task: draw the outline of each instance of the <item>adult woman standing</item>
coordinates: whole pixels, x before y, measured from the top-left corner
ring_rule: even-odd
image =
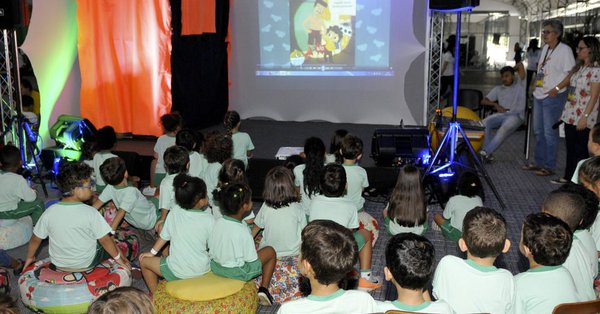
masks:
[[[447,38],[446,43],[447,43],[446,47],[443,51],[442,60],[442,65],[441,72],[442,74],[441,79],[440,94],[443,99],[452,92],[454,77],[454,61],[455,39],[455,35],[451,35]]]
[[[537,176],[551,176],[556,165],[557,146],[559,138],[559,131],[552,126],[560,119],[567,97],[566,88],[557,86],[568,75],[575,64],[572,49],[567,45],[561,42],[561,37],[563,33],[563,25],[558,19],[553,19],[542,22],[542,36],[545,43],[540,55],[541,61],[538,66],[535,81],[533,116],[533,126],[535,137],[535,164],[529,164],[523,167],[524,170],[534,170]]]
[[[526,54],[527,64],[527,82],[526,93],[528,96],[529,88],[531,85],[531,81],[535,73],[536,73],[540,56],[540,49],[538,46],[538,40],[535,38],[530,40],[527,50]]]
[[[567,100],[560,119],[565,123],[566,161],[564,177],[550,181],[559,184],[569,182],[573,175],[578,161],[589,157],[587,143],[590,130],[595,124],[597,120],[598,110],[598,99],[600,92],[600,42],[594,37],[588,36],[580,40],[576,49],[577,55],[577,63],[569,75],[557,86],[560,88],[569,86]]]

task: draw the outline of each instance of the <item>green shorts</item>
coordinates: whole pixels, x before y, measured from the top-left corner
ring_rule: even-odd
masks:
[[[110,255],[102,246],[98,241],[97,243],[95,256],[88,268],[93,268],[97,266],[99,264],[112,257]],[[120,252],[120,251],[121,250],[117,251]]]
[[[243,266],[239,267],[229,268],[231,267],[225,267],[211,260],[210,266],[213,273],[220,276],[239,280],[244,281],[248,281],[259,276],[262,272],[262,262],[258,259],[252,262],[246,262]]]
[[[161,181],[166,177],[166,173],[154,173],[154,178],[153,176],[155,186],[160,186]]]
[[[462,237],[462,232],[450,224],[450,220],[446,219],[445,219],[444,223],[440,226],[441,231],[443,236],[448,239],[453,241],[456,242]]]
[[[163,278],[168,281],[181,280],[177,276],[173,274],[168,265],[166,259],[166,257],[161,257],[160,262],[160,270]]]
[[[360,231],[355,231],[353,234],[354,238],[357,243],[359,251],[363,248],[366,243],[366,240]]]

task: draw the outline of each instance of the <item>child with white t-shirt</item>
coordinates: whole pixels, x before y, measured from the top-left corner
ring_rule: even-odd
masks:
[[[259,247],[271,246],[276,252],[278,257],[293,256],[297,256],[300,251],[301,235],[302,229],[307,225],[306,215],[299,202],[299,195],[294,185],[292,172],[288,169],[282,166],[277,166],[269,171],[265,178],[265,183],[263,193],[264,202],[254,221],[253,236],[256,236],[261,229],[263,230],[262,237]]]
[[[411,165],[406,165],[400,170],[396,184],[390,196],[389,202],[383,212],[385,226],[389,234],[394,235],[399,233],[410,232],[421,235],[424,234],[428,227],[427,218],[427,210],[425,197],[420,172],[418,168]]]
[[[189,154],[189,167],[187,172],[190,176],[194,176],[200,178],[203,176],[203,171],[208,167],[208,162],[204,155],[198,152],[198,146],[203,144],[197,142],[197,133],[189,129],[185,129],[178,132],[176,136],[176,145],[181,146],[187,149]],[[200,136],[203,140],[203,137],[200,132]]]
[[[342,142],[343,138],[350,132],[344,129],[337,129],[334,133],[331,139],[328,153],[326,153],[325,160],[325,164],[334,163],[342,163],[343,159],[341,154]]]
[[[166,170],[164,167],[163,155],[167,148],[176,145],[176,135],[182,126],[182,117],[177,113],[164,114],[160,119],[164,133],[164,134],[159,137],[154,147],[154,159],[151,164],[151,186],[155,187],[160,185],[160,183],[166,175]]]
[[[160,216],[156,223],[155,228],[156,232],[160,234],[162,226],[165,221],[170,210],[176,205],[175,196],[175,191],[173,183],[175,177],[181,173],[186,173],[190,161],[188,152],[184,147],[178,146],[171,146],[165,151],[164,156],[165,170],[166,168],[168,174],[165,177],[161,182],[160,187],[160,193],[158,199],[152,198],[155,206],[160,209]]]
[[[216,189],[212,193],[213,196],[212,213],[217,219],[223,216],[220,209],[221,204],[220,191],[229,185],[234,184],[241,184],[248,185],[248,181],[246,177],[246,169],[242,161],[235,159],[227,159],[223,164],[219,172],[218,179],[218,183]],[[250,226],[254,223],[255,215],[251,209],[244,218],[243,216],[243,222]]]
[[[233,144],[230,136],[221,133],[217,131],[215,131],[208,134],[205,140],[204,147],[204,154],[207,158],[208,164],[201,177],[207,186],[210,207],[216,206],[214,199],[213,191],[216,189],[219,182],[219,174],[223,164],[226,160],[231,158]]]
[[[437,299],[446,301],[456,313],[511,313],[513,304],[514,292],[514,283],[512,274],[507,269],[499,269],[492,265],[500,254],[508,252],[511,243],[507,238],[507,230],[505,218],[493,209],[482,207],[476,207],[467,213],[464,219],[462,235],[458,242],[460,250],[467,253],[467,260],[451,255],[444,256],[437,266],[433,281],[433,296]]]
[[[453,313],[453,311],[445,301],[441,300],[434,302],[425,299],[424,294],[427,293],[427,287],[433,275],[435,259],[435,252],[433,244],[424,237],[413,233],[400,233],[392,237],[388,243],[385,252],[386,265],[384,268],[385,279],[392,282],[397,291],[397,300],[381,302],[377,301],[379,311],[384,312],[391,310],[407,311],[421,313]]]
[[[373,297],[368,293],[361,291],[340,289],[337,283],[352,271],[358,257],[358,248],[352,232],[347,228],[331,220],[314,220],[303,229],[300,259],[298,267],[300,271],[310,282],[311,294],[304,298],[283,303],[279,309],[278,314],[292,313],[296,314],[321,313],[372,313],[378,311]]]
[[[360,138],[352,134],[348,134],[342,139],[341,148],[341,153],[343,160],[342,164],[346,173],[347,181],[347,186],[346,197],[350,199],[355,205],[358,212],[362,211],[364,206],[365,200],[362,196],[363,189],[369,186],[369,183],[367,173],[365,169],[361,167],[358,163],[362,157],[363,143]]]
[[[293,170],[296,185],[300,192],[301,198],[301,204],[307,215],[309,210],[311,201],[313,197],[319,194],[319,187],[320,179],[325,163],[325,146],[322,140],[316,137],[311,137],[305,140],[303,155],[305,159],[305,163],[296,166]]]
[[[107,202],[112,200],[115,205],[118,209],[111,225],[113,234],[118,229],[123,219],[136,228],[144,230],[150,230],[154,228],[159,214],[154,204],[147,199],[136,187],[128,186],[127,180],[128,176],[124,161],[118,157],[108,158],[101,166],[100,171],[102,176],[106,183],[108,184],[93,205],[95,208],[99,209]]]
[[[569,254],[572,241],[572,234],[568,225],[560,219],[545,213],[535,213],[527,216],[523,224],[521,238],[520,251],[529,261],[530,267],[528,271],[519,274],[514,277],[515,285],[515,298],[514,313],[551,313],[557,304],[568,303],[583,301],[578,293],[572,277],[568,270],[562,266]]]
[[[24,269],[35,261],[35,255],[43,239],[49,238],[49,253],[52,264],[63,271],[83,271],[91,269],[111,257],[118,263],[129,269],[130,265],[126,258],[120,252],[110,234],[111,228],[96,209],[83,203],[93,196],[91,177],[93,169],[82,162],[69,162],[62,165],[57,177],[56,182],[62,194],[61,201],[49,207],[41,217],[34,229],[27,253]]]
[[[214,225],[214,217],[206,211],[208,203],[206,185],[201,179],[181,173],[173,179],[176,207],[170,211],[159,237],[154,244],[150,252],[142,253],[139,258],[143,276],[150,292],[154,293],[157,286],[159,276],[164,278],[168,281],[191,278],[202,275],[210,271],[210,258],[208,254],[208,241]],[[157,257],[158,252],[170,240],[169,253],[167,257]]]
[[[577,170],[578,176],[577,180],[578,182],[596,195],[597,199],[600,199],[600,156],[596,156],[588,159],[579,165]],[[594,240],[598,254],[600,255],[600,211],[598,211],[595,220],[589,230]],[[593,133],[593,130],[590,135]]]
[[[117,139],[115,131],[112,126],[105,126],[97,131],[95,138],[96,138],[94,150],[96,151],[93,155],[92,162],[92,166],[94,170],[93,177],[95,179],[96,187],[96,192],[100,193],[105,189],[106,184],[101,175],[100,171],[100,167],[104,161],[108,159],[114,157],[118,157],[110,151],[114,148],[116,143]]]
[[[240,132],[241,122],[240,115],[235,111],[229,111],[225,114],[224,121],[224,125],[228,133],[231,137],[233,142],[233,154],[231,158],[237,159],[242,161],[247,169],[248,166],[248,160],[252,155],[254,148],[253,142],[248,134],[244,132]]]
[[[462,235],[462,227],[464,218],[467,212],[472,209],[479,206],[484,206],[480,195],[483,195],[483,187],[479,178],[474,172],[464,172],[459,179],[458,184],[458,194],[451,197],[446,204],[442,215],[438,214],[434,214],[434,221],[440,228],[444,237],[453,241],[457,242]]]
[[[211,260],[211,271],[217,275],[244,281],[248,281],[262,274],[258,295],[260,304],[265,305],[273,305],[273,300],[268,290],[275,267],[277,257],[274,249],[268,245],[256,251],[253,238],[249,230],[242,220],[252,208],[251,191],[246,184],[229,184],[219,192],[220,203],[223,216],[216,221],[208,243]]]

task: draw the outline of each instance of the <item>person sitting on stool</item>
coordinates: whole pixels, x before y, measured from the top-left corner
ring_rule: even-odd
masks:
[[[483,149],[479,152],[485,162],[494,160],[492,154],[508,136],[517,130],[523,123],[525,119],[524,115],[525,107],[525,72],[523,64],[520,61],[515,67],[505,66],[500,71],[502,85],[497,86],[492,89],[481,102],[481,105],[492,107],[496,112],[482,121],[485,127],[485,135]],[[491,134],[494,129],[498,129],[495,135]],[[519,74],[515,77],[515,71]]]

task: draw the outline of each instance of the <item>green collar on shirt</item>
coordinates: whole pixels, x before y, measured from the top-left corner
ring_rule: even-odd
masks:
[[[223,215],[223,217],[222,215],[223,219],[228,220],[233,222],[242,223],[242,221],[240,220],[238,220],[229,216]]]
[[[527,272],[540,272],[551,271],[561,267],[561,265],[556,265],[558,266],[541,266],[531,269],[527,270]]]
[[[494,266],[485,266],[477,264],[477,263],[470,259],[467,259],[465,260],[467,264],[476,269],[483,272],[492,272],[497,270],[498,269]]]
[[[344,294],[345,292],[345,290],[344,289],[340,289],[335,292],[331,294],[324,296],[320,296],[312,295],[312,294],[306,297],[308,300],[317,301],[327,301],[332,300]]]
[[[401,310],[406,311],[414,312],[422,310],[429,306],[432,303],[429,301],[425,301],[422,303],[418,305],[407,305],[402,303],[397,300],[391,302],[395,307]]]
[[[124,189],[130,187],[128,186],[123,186],[113,185],[114,188],[118,190]]]
[[[168,134],[170,133],[165,133],[166,136],[174,138],[175,136],[176,138],[176,135]]]
[[[343,163],[342,166],[346,167],[350,167],[357,166],[357,163],[349,164],[347,164]]]
[[[67,206],[75,205],[79,205],[84,203],[78,201],[72,202],[60,201],[56,204],[65,205],[69,205]]]

